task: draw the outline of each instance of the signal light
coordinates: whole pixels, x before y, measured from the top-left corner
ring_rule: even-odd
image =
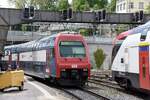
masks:
[[[34,16],[34,8],[35,7],[31,6],[28,8],[24,8],[23,13],[23,17],[26,18],[31,18],[29,17],[33,18]]]
[[[100,20],[98,19],[98,15],[97,12],[94,12],[94,17],[96,21]]]
[[[144,13],[141,9],[141,11],[137,12],[134,13],[134,18],[136,22],[141,21],[143,21],[144,17]]]
[[[102,21],[106,19],[106,10],[101,10],[103,11],[98,11],[97,14],[97,19],[100,21]]]
[[[34,8],[35,7],[31,6],[29,8],[30,13],[30,17],[34,17]]]
[[[142,21],[144,17],[144,12],[141,10],[139,13],[139,19]]]
[[[68,19],[71,19],[73,14],[73,12],[71,8],[69,8],[68,11]]]
[[[101,18],[102,12],[100,11],[98,11],[98,20],[100,21],[102,17]]]
[[[29,8],[24,8],[23,14],[24,18],[29,18]]]
[[[71,19],[73,14],[72,8],[68,8],[68,9],[62,11],[62,16],[63,20]]]
[[[136,12],[135,15],[135,21],[138,22],[139,20],[139,12]]]
[[[66,20],[67,18],[67,10],[63,10],[62,13],[63,20]]]
[[[106,19],[106,10],[102,10],[102,18],[103,20]]]

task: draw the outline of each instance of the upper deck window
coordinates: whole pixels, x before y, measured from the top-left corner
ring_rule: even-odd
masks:
[[[140,41],[141,39],[141,41],[145,41],[147,34],[149,30],[149,28],[147,28],[143,29],[143,31],[141,33]]]
[[[82,58],[86,56],[86,52],[85,47],[82,42],[78,41],[61,41],[59,45],[60,52],[60,56],[63,57],[71,57]]]

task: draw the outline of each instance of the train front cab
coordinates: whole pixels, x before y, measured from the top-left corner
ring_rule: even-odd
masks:
[[[55,51],[58,53],[56,53],[57,65],[57,74],[58,82],[63,85],[84,85],[87,80],[89,79],[90,75],[90,65],[88,53],[87,46],[87,44],[86,44],[81,36],[60,36],[58,40],[56,40],[57,42],[57,47]]]
[[[140,88],[144,90],[146,90],[150,92],[150,62],[149,64],[150,60],[149,58],[150,52],[149,47],[150,49],[150,47],[148,42],[141,42],[139,45],[139,78]]]

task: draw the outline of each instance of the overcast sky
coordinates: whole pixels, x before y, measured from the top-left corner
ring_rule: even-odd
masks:
[[[14,8],[14,6],[9,3],[9,0],[0,0],[0,7],[3,8]]]

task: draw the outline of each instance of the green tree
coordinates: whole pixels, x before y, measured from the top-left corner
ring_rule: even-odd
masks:
[[[90,35],[89,34],[89,30],[87,29],[81,29],[79,30],[81,35],[86,36]]]
[[[146,9],[148,14],[150,14],[150,4],[149,4]]]
[[[37,9],[45,10],[49,10],[52,11],[57,10],[57,6],[56,8],[58,0],[11,0],[9,1],[13,4],[15,4],[16,8],[23,8],[31,6],[33,6]]]
[[[73,0],[72,2],[72,6],[74,11],[85,11],[90,10],[90,8],[89,4],[87,0]]]
[[[38,4],[39,8],[39,9],[44,10],[57,11],[58,10],[57,7],[58,0],[36,0]]]
[[[98,48],[94,53],[94,57],[97,69],[98,68],[100,68],[104,61],[106,56],[105,55],[103,51],[103,50]]]
[[[60,10],[61,11],[66,9],[70,7],[69,6],[68,0],[59,0],[58,3],[58,10]]]
[[[98,4],[95,4],[93,8],[95,10],[99,10],[99,8]]]
[[[80,8],[81,11],[86,11],[90,10],[90,8],[88,2],[85,2],[85,4],[81,5]]]
[[[112,1],[108,4],[107,8],[109,12],[115,12],[116,8],[116,0],[110,0]]]
[[[87,0],[90,6],[91,9],[92,7],[95,11],[96,8],[96,10],[101,9],[103,9],[107,7],[108,1],[109,0]]]

